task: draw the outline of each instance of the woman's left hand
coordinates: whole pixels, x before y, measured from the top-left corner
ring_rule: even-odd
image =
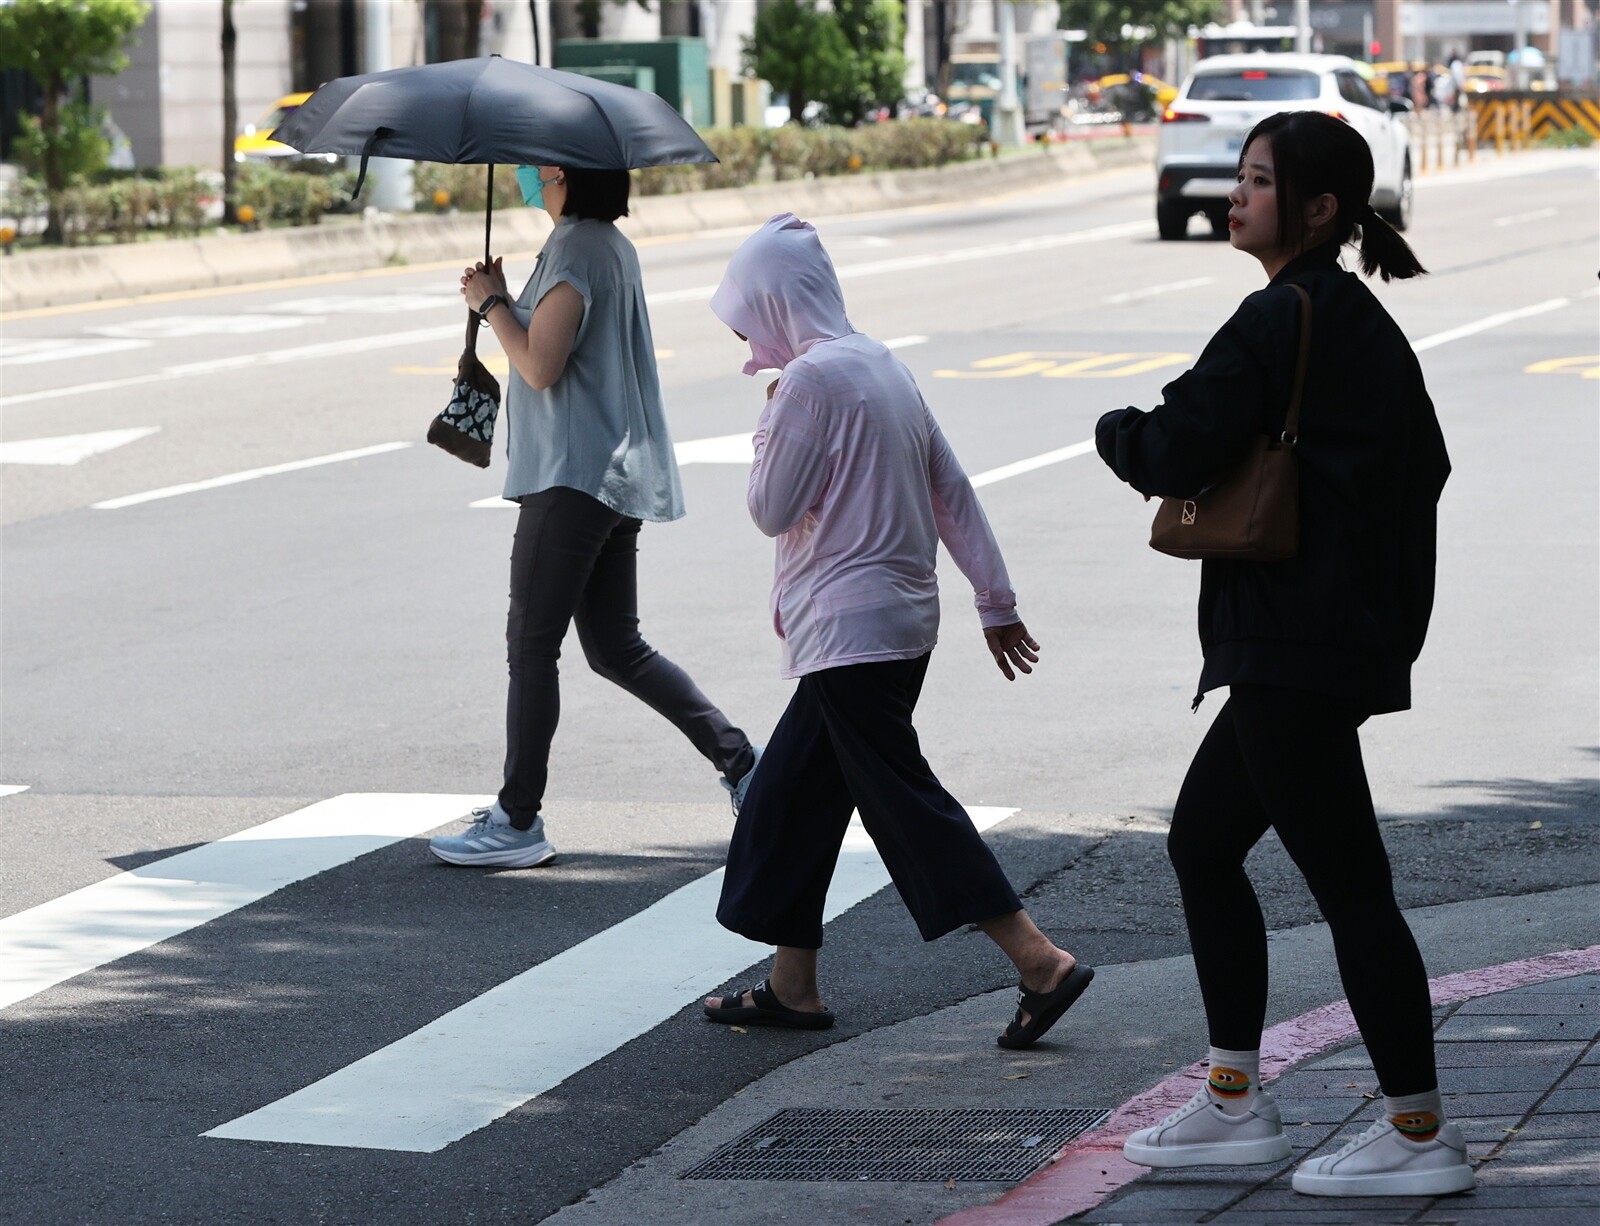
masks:
[[[492,264],[477,263],[471,268],[465,269],[460,283],[461,291],[469,308],[476,312],[491,295],[497,294],[506,299],[510,298],[502,267],[502,258],[496,257]]]
[[[997,665],[1008,681],[1016,679],[1013,667],[1023,673],[1032,673],[1032,664],[1038,662],[1039,643],[1029,634],[1022,622],[984,629],[986,642]]]

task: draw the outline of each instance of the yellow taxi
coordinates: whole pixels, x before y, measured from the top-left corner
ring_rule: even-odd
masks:
[[[311,97],[310,92],[289,94],[278,99],[256,123],[247,125],[234,142],[234,161],[268,161],[280,158],[300,156],[296,150],[271,139],[272,134],[295,109]]]
[[[1506,69],[1494,65],[1484,64],[1474,64],[1466,67],[1463,87],[1465,91],[1473,93],[1483,93],[1500,91],[1508,88],[1508,74]]]
[[[1098,79],[1095,84],[1101,91],[1130,84],[1142,85],[1153,91],[1158,110],[1166,107],[1180,93],[1178,87],[1150,74],[1136,72],[1111,74]]]

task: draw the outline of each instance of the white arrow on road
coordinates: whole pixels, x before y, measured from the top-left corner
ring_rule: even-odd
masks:
[[[138,427],[98,432],[14,441],[0,442],[0,463],[67,466],[74,465],[91,456],[110,451],[157,432],[161,427]]]

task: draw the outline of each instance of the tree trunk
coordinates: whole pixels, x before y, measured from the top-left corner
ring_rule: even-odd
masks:
[[[479,32],[479,21],[482,9],[482,0],[435,0],[435,10],[438,16],[440,60],[447,61],[472,58],[478,56]]]
[[[65,91],[65,80],[56,73],[45,86],[42,99],[40,122],[44,138],[44,159],[43,170],[47,196],[47,224],[43,239],[46,243],[62,243],[64,239],[64,213],[62,195],[65,186],[60,153],[60,103]]]
[[[223,145],[223,196],[224,206],[223,223],[231,225],[237,221],[235,196],[237,175],[234,148],[235,133],[237,126],[236,59],[237,36],[233,16],[234,0],[222,0],[221,51],[222,55]]]

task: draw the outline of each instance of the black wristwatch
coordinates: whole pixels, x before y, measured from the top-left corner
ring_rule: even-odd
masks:
[[[487,322],[487,316],[490,310],[496,305],[504,303],[506,300],[503,295],[495,293],[488,296],[475,313],[481,322]]]

